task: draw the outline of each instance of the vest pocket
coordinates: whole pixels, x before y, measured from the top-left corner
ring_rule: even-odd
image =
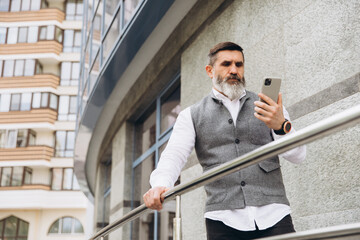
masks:
[[[261,169],[267,173],[279,168],[280,168],[280,165],[278,160],[276,159],[268,159],[270,160],[265,160],[259,163],[258,165],[259,165]]]
[[[213,204],[222,202],[226,197],[227,196],[226,187],[227,186],[226,181],[228,181],[228,179],[232,174],[222,177],[219,179],[215,181],[205,185],[205,189],[207,196],[207,204]],[[206,167],[204,168],[204,172],[208,170],[217,166],[221,165],[221,162],[210,167]]]

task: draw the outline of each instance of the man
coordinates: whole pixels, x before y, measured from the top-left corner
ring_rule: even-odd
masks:
[[[263,94],[258,95],[245,90],[244,67],[244,57],[242,48],[233,42],[224,42],[216,45],[209,52],[209,63],[206,67],[206,72],[212,80],[213,89],[211,93],[199,102],[184,110],[180,113],[174,126],[172,135],[161,157],[157,168],[151,175],[150,182],[152,187],[144,196],[144,200],[147,207],[158,210],[162,209],[160,195],[173,186],[186,162],[187,158],[194,147],[199,161],[205,171],[242,155],[294,131],[291,127],[288,114],[282,105],[282,95],[279,94],[277,103]],[[286,197],[278,158],[277,156],[226,176],[205,186],[207,198],[205,213],[208,240],[233,239],[251,239],[287,233],[295,231],[291,220],[289,203]],[[289,151],[281,155],[290,162],[299,163],[305,159],[306,151],[304,146]],[[264,102],[259,101],[259,96]]]

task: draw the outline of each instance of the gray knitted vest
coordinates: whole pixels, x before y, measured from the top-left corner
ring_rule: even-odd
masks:
[[[208,170],[212,168],[242,155],[272,141],[271,130],[261,121],[254,117],[254,101],[259,100],[256,94],[247,91],[245,96],[240,101],[240,111],[237,118],[237,122],[235,127],[230,113],[224,105],[212,93],[191,107],[191,114],[196,134],[195,148],[198,159],[204,171]],[[205,211],[240,209],[246,206],[260,206],[275,203],[289,204],[286,196],[278,157],[277,156],[226,176],[205,186],[207,197],[206,207]]]

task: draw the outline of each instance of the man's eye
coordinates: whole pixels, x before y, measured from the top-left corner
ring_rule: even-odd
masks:
[[[223,62],[223,64],[221,65],[226,66],[230,66],[230,62]]]
[[[242,64],[244,63],[240,62],[235,64],[237,65],[235,66],[240,67],[244,65]]]

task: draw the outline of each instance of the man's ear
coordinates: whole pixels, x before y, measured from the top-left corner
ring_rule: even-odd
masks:
[[[208,75],[212,80],[213,77],[213,66],[209,65],[208,66],[207,64],[205,68]]]

